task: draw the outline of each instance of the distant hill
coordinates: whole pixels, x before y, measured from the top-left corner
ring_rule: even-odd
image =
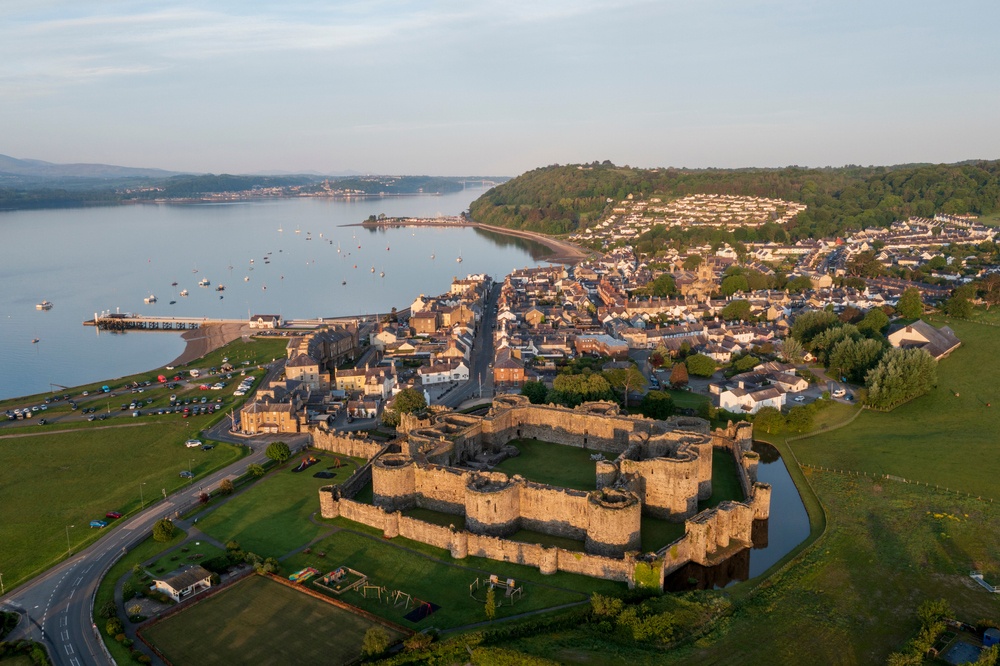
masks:
[[[532,170],[486,192],[469,206],[471,217],[478,222],[551,234],[566,234],[592,225],[609,212],[609,205],[628,196],[673,198],[698,193],[772,197],[805,203],[808,208],[782,230],[791,239],[839,236],[852,229],[887,226],[895,220],[911,216],[931,216],[938,212],[989,214],[1000,211],[1000,161],[982,161],[954,164],[872,167],[749,169],[643,169],[620,167],[608,161],[579,165],[555,165]],[[769,240],[778,230],[768,228],[736,235],[739,240]]]
[[[168,171],[163,169],[126,167],[103,164],[78,163],[74,164],[59,164],[33,159],[20,159],[0,154],[0,175],[27,177],[34,179],[50,179],[54,180],[70,178],[97,179],[164,178],[176,175],[182,172]]]

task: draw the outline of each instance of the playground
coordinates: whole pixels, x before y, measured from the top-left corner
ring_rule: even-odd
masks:
[[[359,657],[364,634],[375,622],[261,576],[251,576],[232,587],[145,629],[143,635],[175,664],[226,665],[239,663],[268,664],[321,663],[328,664],[346,664]],[[403,635],[389,627],[383,627],[394,642]]]

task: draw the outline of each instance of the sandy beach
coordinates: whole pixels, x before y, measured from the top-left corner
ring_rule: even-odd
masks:
[[[176,366],[186,364],[239,338],[243,335],[253,333],[247,324],[209,324],[184,332],[181,337],[185,340],[186,344],[184,352],[168,365]]]
[[[554,253],[545,259],[555,263],[574,264],[579,262],[596,253],[582,248],[571,242],[561,240],[539,233],[516,230],[476,222],[472,222],[467,225],[501,234],[526,238],[546,246]]]

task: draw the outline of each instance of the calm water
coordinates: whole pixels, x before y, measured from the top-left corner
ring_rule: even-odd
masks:
[[[459,214],[483,191],[474,189],[438,197],[402,197],[351,201],[312,199],[197,205],[147,205],[0,213],[0,398],[48,391],[52,384],[70,386],[122,376],[166,364],[183,352],[184,343],[177,333],[100,334],[81,323],[104,309],[164,315],[245,318],[250,313],[279,314],[286,318],[349,315],[407,307],[417,295],[446,292],[452,278],[478,272],[501,276],[516,268],[543,264],[547,249],[530,242],[471,229],[403,229],[369,230],[341,225],[358,223],[372,214],[426,216]],[[49,312],[34,309],[43,299],[55,303]],[[212,281],[209,288],[197,286],[202,277]],[[151,293],[159,300],[154,304],[143,303]],[[219,283],[226,285],[224,293],[214,290]]]
[[[666,577],[665,588],[676,591],[719,588],[760,575],[809,536],[808,515],[797,490],[777,449],[766,443],[754,441],[753,448],[761,457],[758,467],[758,480],[772,485],[772,493],[769,521],[755,521],[752,537],[755,547],[741,551],[726,561],[714,567],[705,567],[691,563]]]

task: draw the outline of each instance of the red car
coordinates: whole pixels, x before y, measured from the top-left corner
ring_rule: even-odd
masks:
[[[106,517],[112,519],[118,519],[122,517],[122,514],[118,512],[114,511],[110,511],[106,513]]]

